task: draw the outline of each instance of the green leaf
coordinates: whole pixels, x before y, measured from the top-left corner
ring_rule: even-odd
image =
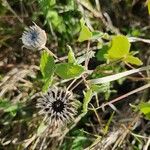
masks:
[[[91,145],[92,141],[90,138],[90,136],[85,134],[84,130],[82,129],[75,129],[71,131],[69,135],[71,137],[73,137],[72,140],[65,140],[63,143],[61,148],[59,149],[66,150],[82,150],[90,145]]]
[[[130,42],[129,42],[127,37],[122,35],[119,35],[115,36],[112,38],[111,45],[110,49],[108,51],[107,58],[111,60],[111,59],[113,60],[120,59],[125,57],[129,54],[130,46]]]
[[[85,24],[85,20],[84,22],[83,17],[80,21],[81,25],[81,29],[80,34],[78,40],[80,42],[82,42],[88,40],[92,37],[92,33],[89,29]]]
[[[88,105],[91,100],[93,96],[93,94],[92,89],[88,89],[86,93],[84,93],[83,107],[83,112],[85,112],[86,114],[88,107]]]
[[[69,51],[68,56],[68,62],[71,63],[75,63],[76,61],[73,50],[72,49],[68,44]]]
[[[109,127],[113,119],[113,117],[115,113],[115,111],[113,111],[113,112],[108,120],[108,122],[107,122],[105,127],[104,130],[104,134],[107,134],[109,129]]]
[[[20,108],[21,106],[20,107],[19,103],[16,103],[14,104],[10,101],[3,99],[5,100],[1,99],[0,100],[0,109],[1,109],[5,112],[9,113],[14,117],[15,117],[17,112]]]
[[[105,83],[100,85],[92,84],[91,87],[92,90],[97,93],[106,93],[109,89],[110,91],[110,83],[108,82],[109,83]]]
[[[128,55],[124,60],[125,62],[135,65],[139,66],[143,64],[141,60],[138,58],[131,55]]]
[[[44,84],[45,83],[43,87],[43,91],[46,91],[51,84],[52,82],[52,77],[54,73],[55,69],[55,67],[54,58],[45,51],[43,51],[42,54],[40,62],[40,69],[44,80]]]
[[[51,77],[49,78],[44,80],[44,86],[42,87],[42,91],[45,92],[47,91],[49,87],[52,83],[53,77]]]
[[[101,39],[104,34],[103,32],[97,31],[93,31],[92,34],[91,40],[92,38],[92,40]]]
[[[56,74],[62,78],[64,79],[68,79],[80,76],[84,71],[84,70],[83,66],[75,64],[69,63],[59,63],[61,64],[57,64],[56,67]]]
[[[148,12],[150,16],[150,0],[147,0]]]
[[[42,74],[45,79],[50,78],[48,77],[52,76],[53,72],[54,74],[55,67],[54,58],[53,57],[49,55],[50,54],[45,51],[43,51],[42,54],[40,62],[40,69]]]
[[[150,103],[146,102],[145,103],[143,102],[139,104],[139,108],[142,113],[146,115],[146,114],[150,113]]]
[[[109,49],[107,45],[105,45],[100,49],[99,49],[96,55],[97,60],[102,61],[106,61],[105,54],[107,53],[108,49]]]
[[[72,143],[71,150],[83,150],[83,146],[84,146],[86,142],[88,142],[88,140],[86,136],[77,136],[73,141]],[[83,144],[84,142],[84,145]]]
[[[146,102],[143,102],[139,104],[139,109],[141,113],[143,113],[146,117],[146,118],[150,120],[150,103]]]

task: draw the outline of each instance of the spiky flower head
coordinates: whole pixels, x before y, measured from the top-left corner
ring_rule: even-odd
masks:
[[[32,49],[33,50],[35,49],[40,50],[44,48],[45,48],[46,40],[47,42],[47,37],[45,31],[43,30],[38,26],[34,23],[34,25],[29,27],[30,28],[26,28],[21,38],[24,45],[22,46],[28,49]]]
[[[77,113],[76,108],[77,108],[75,103],[72,97],[72,93],[68,91],[62,89],[54,88],[50,88],[47,93],[43,94],[39,99],[38,97],[37,104],[37,108],[39,108],[40,109],[39,114],[43,114],[45,117],[45,121],[50,124],[53,125],[60,126],[58,125],[63,125],[68,123],[72,120],[73,120],[76,113]]]

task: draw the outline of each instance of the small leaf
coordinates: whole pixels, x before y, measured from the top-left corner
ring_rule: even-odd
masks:
[[[56,74],[61,77],[61,78],[66,79],[77,77],[81,75],[84,71],[84,70],[83,66],[75,64],[69,63],[59,63],[61,64],[57,64],[56,67]]]
[[[109,89],[110,91],[110,83],[106,83],[99,85],[93,84],[92,83],[91,88],[94,92],[99,93],[106,93]]]
[[[43,87],[42,86],[42,91],[45,92],[47,91],[49,87],[52,83],[52,81],[53,77],[49,77],[51,78],[45,79],[44,83],[45,83]]]
[[[44,132],[47,127],[43,122],[42,122],[38,128],[37,131],[37,135],[39,135]]]
[[[114,36],[111,42],[111,46],[109,50],[108,49],[108,53],[107,58],[111,60],[112,58],[112,60],[116,59],[120,59],[125,57],[129,54],[130,46],[130,42],[129,42],[127,37],[122,35],[116,35],[118,36]]]
[[[146,115],[146,114],[150,113],[150,103],[147,102],[143,103],[145,102],[139,104],[139,108],[142,113]]]
[[[5,112],[10,113],[14,118],[16,115],[18,110],[20,110],[21,106],[19,103],[15,103],[15,104],[10,101],[9,101],[5,99],[3,100],[4,99],[0,99],[0,109],[1,109]]]
[[[103,32],[98,31],[94,31],[93,30],[91,39],[93,40],[97,39],[101,39],[104,34]]]
[[[80,21],[81,25],[81,29],[80,34],[78,40],[80,42],[82,42],[88,40],[92,37],[92,33],[89,29],[85,24],[85,20],[84,22],[83,17]]]
[[[51,56],[45,51],[43,51],[40,62],[40,69],[43,76],[44,82],[45,83],[42,90],[43,90],[43,92],[47,91],[47,90],[51,84],[52,82],[52,77],[54,73],[55,69],[55,67],[54,58]]]
[[[150,120],[150,103],[147,102],[143,102],[139,104],[140,113],[141,111],[145,116],[146,119]]]
[[[51,77],[49,76],[52,76],[53,72],[54,74],[55,67],[54,58],[53,57],[49,55],[50,54],[45,51],[43,51],[42,54],[40,62],[40,69],[42,74],[45,80],[46,79]]]
[[[76,61],[73,50],[72,49],[68,44],[69,51],[68,56],[68,62],[71,63],[75,63]]]
[[[141,60],[138,58],[131,55],[129,55],[123,60],[126,61],[128,63],[139,66],[143,64]]]
[[[106,61],[105,54],[107,53],[108,49],[109,49],[107,45],[105,45],[100,49],[99,49],[96,55],[97,60],[102,61]]]
[[[89,89],[89,91],[88,89],[86,93],[84,93],[83,108],[83,112],[85,112],[86,114],[88,107],[88,105],[91,100],[93,96],[93,94],[92,89]]]

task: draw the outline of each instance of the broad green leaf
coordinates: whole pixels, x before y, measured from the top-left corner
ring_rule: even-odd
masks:
[[[88,40],[92,37],[92,33],[89,29],[85,24],[85,20],[84,22],[83,17],[80,21],[81,25],[81,29],[80,34],[78,40],[80,42],[82,42]]]
[[[110,49],[108,51],[107,58],[111,60],[112,58],[112,60],[119,59],[126,57],[129,53],[130,47],[130,42],[129,42],[127,37],[122,35],[119,35],[115,36],[112,38],[111,45]]]
[[[148,12],[150,16],[150,0],[147,0]]]
[[[143,64],[141,60],[138,58],[131,55],[129,55],[123,60],[126,61],[128,63],[139,66]]]
[[[150,103],[146,102],[143,102],[139,104],[139,108],[140,112],[142,112],[145,116],[146,119],[150,120]]]
[[[144,104],[144,102],[140,104],[139,103],[139,108],[142,113],[146,115],[146,114],[150,113],[150,103],[146,102]]]
[[[86,93],[84,93],[83,108],[83,112],[85,112],[86,114],[88,107],[88,105],[91,100],[93,96],[93,94],[92,89],[89,89],[89,91],[88,89]]]
[[[75,63],[76,61],[73,50],[72,49],[68,44],[69,51],[68,56],[68,62],[71,63]]]
[[[62,78],[64,79],[68,79],[77,77],[81,75],[84,71],[84,70],[83,66],[75,64],[69,63],[59,63],[61,64],[57,64],[56,67],[56,74]]]
[[[42,122],[38,128],[37,131],[37,135],[39,135],[44,132],[47,127],[43,122]]]
[[[53,57],[49,55],[50,54],[45,51],[43,51],[42,54],[40,62],[40,69],[44,79],[50,78],[54,72],[55,68],[54,58]]]

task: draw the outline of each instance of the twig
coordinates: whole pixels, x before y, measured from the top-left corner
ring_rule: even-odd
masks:
[[[148,150],[148,148],[150,145],[150,136],[146,144],[143,149],[144,150]]]
[[[129,92],[121,96],[110,101],[106,103],[101,105],[100,107],[96,108],[97,109],[95,110],[100,109],[106,106],[121,100],[131,95],[146,89],[150,87],[150,83],[149,83],[145,85],[136,89]]]
[[[103,14],[99,11],[96,10],[90,5],[89,4],[87,1],[83,0],[76,0],[77,2],[83,6],[88,10],[96,17],[100,19],[101,19],[102,23],[109,29],[115,33],[118,34],[120,33],[118,29],[112,25],[107,22],[103,16]]]
[[[137,41],[142,42],[149,44],[150,44],[150,39],[146,39],[135,37],[128,37],[129,41],[132,42],[139,42]]]
[[[22,23],[23,23],[23,21],[16,13],[11,7],[7,1],[8,0],[2,0],[2,5],[12,12],[14,15],[14,17],[15,15],[17,19]]]

